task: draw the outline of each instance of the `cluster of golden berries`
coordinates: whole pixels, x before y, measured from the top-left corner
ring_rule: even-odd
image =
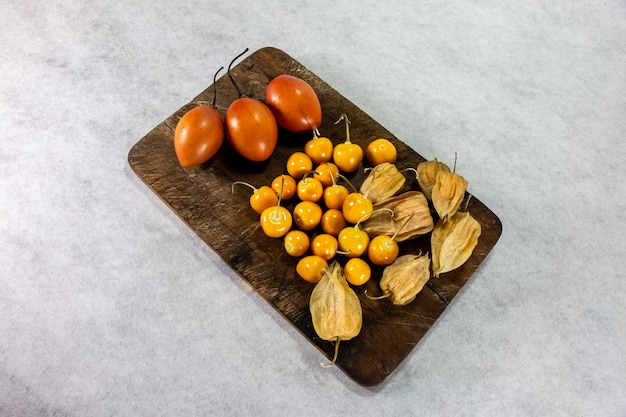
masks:
[[[346,126],[346,141],[334,145],[330,139],[319,135],[319,131],[314,129],[312,138],[305,145],[303,150],[293,152],[288,158],[285,165],[287,173],[277,176],[270,185],[265,185],[258,188],[244,182],[235,182],[251,187],[253,191],[249,204],[260,216],[260,224],[265,234],[270,237],[283,239],[285,252],[291,256],[300,258],[296,267],[297,274],[308,282],[317,283],[321,278],[330,261],[337,255],[344,255],[347,259],[343,270],[348,282],[356,286],[365,284],[371,277],[370,262],[377,265],[388,265],[398,256],[398,247],[389,236],[378,236],[372,239],[359,226],[360,222],[367,220],[373,211],[373,202],[356,189],[344,175],[355,172],[365,157],[372,167],[384,163],[395,163],[397,152],[395,147],[388,139],[378,138],[369,143],[365,149],[350,140],[349,120],[345,114],[337,122],[345,121]],[[295,198],[299,199],[291,212],[280,203]]]

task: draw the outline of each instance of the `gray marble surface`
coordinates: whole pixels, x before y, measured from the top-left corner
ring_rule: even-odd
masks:
[[[0,19],[0,249],[0,416],[292,416],[296,415],[389,416],[626,416],[626,240],[626,5],[623,1],[575,2],[426,1],[422,2],[240,1],[58,1],[2,0]],[[438,322],[394,374],[374,390],[355,386],[338,368],[321,369],[322,355],[253,291],[134,175],[127,162],[128,151],[143,135],[210,84],[214,70],[248,46],[251,51],[271,45],[290,54],[424,156],[449,161],[458,153],[457,169],[469,180],[472,192],[501,218],[505,232],[490,255]]]

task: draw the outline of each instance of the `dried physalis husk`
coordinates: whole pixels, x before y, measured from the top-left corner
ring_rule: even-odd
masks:
[[[359,191],[371,201],[374,203],[390,198],[403,188],[406,181],[405,177],[397,168],[395,164],[386,162],[377,165],[371,169],[368,175],[362,184]]]
[[[444,163],[440,162],[435,158],[434,160],[426,161],[419,163],[417,167],[417,181],[423,193],[429,201],[432,199],[432,190],[435,184],[436,175],[439,171],[450,172],[450,168]]]
[[[380,287],[383,292],[383,296],[387,297],[396,305],[406,305],[413,301],[417,295],[423,288],[430,278],[430,259],[427,254],[423,255],[406,254],[399,257],[390,265],[384,269],[380,283]]]
[[[439,220],[433,230],[431,237],[432,264],[433,274],[437,277],[443,273],[451,271],[461,266],[468,260],[477,244],[481,231],[481,225],[467,212],[458,212],[451,217],[447,221]]]
[[[362,325],[362,310],[360,302],[356,294],[349,286],[342,269],[338,262],[334,261],[324,272],[321,280],[317,283],[312,292],[309,305],[313,326],[318,336],[324,340],[336,342],[334,358],[329,366],[335,363],[338,353],[339,341],[349,340],[359,335]]]
[[[434,221],[427,201],[423,193],[416,191],[409,191],[374,204],[372,214],[369,219],[362,223],[359,227],[373,237],[379,235],[396,236],[394,240],[399,242],[426,234],[434,228]]]
[[[461,175],[451,172],[439,171],[436,176],[435,184],[432,190],[432,200],[433,206],[440,218],[446,221],[457,212],[464,198],[468,183]]]

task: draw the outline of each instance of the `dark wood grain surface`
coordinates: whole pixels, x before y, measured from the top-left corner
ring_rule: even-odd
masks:
[[[228,77],[224,75],[138,141],[129,152],[128,161],[134,171],[186,224],[271,305],[329,358],[333,356],[335,344],[320,339],[313,330],[308,304],[313,285],[299,278],[295,271],[296,260],[284,253],[281,239],[267,238],[260,228],[257,214],[248,206],[249,190],[243,188],[232,191],[233,181],[245,181],[256,186],[269,184],[273,178],[285,172],[285,161],[293,151],[300,150],[311,135],[280,131],[278,148],[270,159],[262,163],[253,163],[242,159],[225,142],[215,158],[200,166],[184,170],[177,161],[173,146],[173,131],[181,116],[199,103],[211,102],[215,87],[217,95],[217,107],[223,117],[229,104],[239,96]],[[372,280],[355,290],[363,306],[363,327],[358,337],[341,343],[337,366],[359,385],[376,386],[386,379],[411,352],[483,261],[502,233],[502,225],[496,215],[473,196],[467,210],[481,223],[482,233],[472,257],[459,269],[431,279],[415,301],[406,306],[395,306],[388,300],[371,300],[363,294],[381,294],[378,285],[381,269],[374,269]],[[281,73],[291,74],[306,80],[317,91],[323,110],[323,121],[320,132],[337,143],[345,140],[345,124],[333,124],[345,112],[351,121],[351,140],[364,147],[373,139],[384,137],[392,141],[398,150],[398,168],[414,167],[425,159],[318,77],[281,50],[267,47],[250,54],[230,71],[245,95],[262,100],[267,82]],[[429,252],[429,235],[401,243],[401,253]],[[348,177],[357,185],[364,179],[363,169]],[[419,189],[416,181],[408,180],[404,190]]]

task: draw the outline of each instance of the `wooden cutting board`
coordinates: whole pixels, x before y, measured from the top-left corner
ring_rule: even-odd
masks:
[[[270,159],[262,163],[253,163],[240,158],[225,142],[215,158],[200,166],[184,170],[178,162],[173,147],[173,135],[176,124],[184,113],[200,103],[211,103],[215,87],[217,108],[223,117],[229,104],[239,96],[228,77],[224,75],[190,102],[182,107],[137,142],[129,152],[128,161],[135,173],[207,244],[263,298],[294,326],[329,359],[334,355],[334,343],[321,340],[313,329],[308,304],[313,285],[296,276],[295,267],[297,261],[284,252],[281,239],[272,239],[265,236],[260,228],[257,215],[249,206],[250,190],[244,187],[232,189],[233,181],[245,181],[257,187],[268,184],[277,176],[285,172],[285,162],[291,153],[301,149],[312,134],[294,134],[280,130],[278,147]],[[358,384],[371,387],[384,381],[411,352],[480,265],[501,235],[502,225],[497,216],[473,196],[467,210],[481,223],[482,231],[478,245],[470,259],[459,269],[431,279],[425,288],[412,303],[406,306],[394,306],[388,299],[372,300],[364,294],[381,295],[378,285],[382,270],[375,267],[371,281],[361,287],[354,288],[361,302],[363,310],[363,328],[354,340],[341,342],[336,366]],[[364,147],[373,139],[384,137],[392,141],[398,150],[397,167],[414,167],[425,159],[314,74],[281,50],[267,47],[250,54],[230,71],[244,95],[262,100],[267,82],[279,74],[292,74],[305,80],[317,91],[323,110],[323,122],[319,131],[337,143],[345,141],[345,124],[334,124],[344,112],[351,121],[351,141]],[[429,235],[401,243],[401,253],[430,252]],[[365,176],[361,168],[356,174],[348,176],[353,183],[360,184]],[[405,190],[419,190],[417,181],[408,179]],[[285,207],[292,208],[295,203],[289,202]],[[343,266],[346,259],[337,258]]]

